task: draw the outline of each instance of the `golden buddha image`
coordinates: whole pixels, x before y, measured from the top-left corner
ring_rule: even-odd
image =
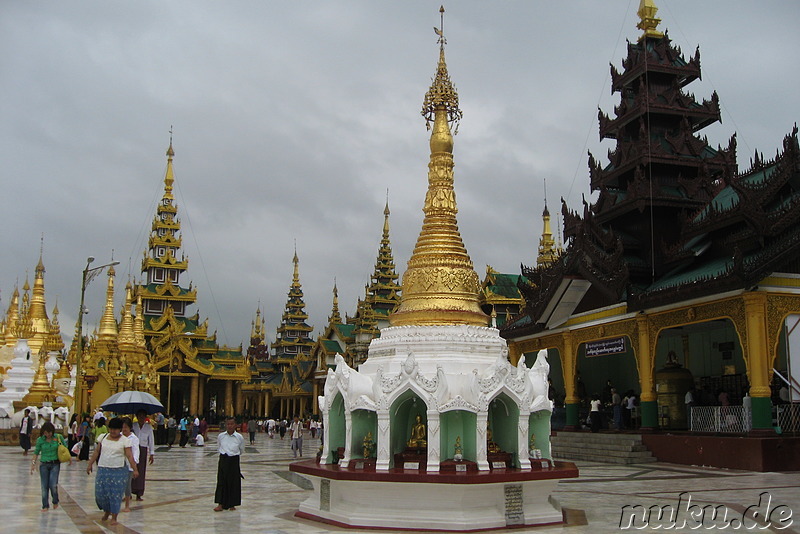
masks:
[[[426,437],[427,433],[425,424],[421,421],[421,415],[416,415],[415,423],[412,427],[411,436],[406,445],[411,448],[427,448],[427,442]]]

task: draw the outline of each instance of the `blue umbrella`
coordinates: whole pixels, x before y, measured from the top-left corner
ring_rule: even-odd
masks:
[[[164,407],[159,400],[149,393],[138,391],[124,391],[113,395],[104,401],[100,407],[105,411],[110,411],[118,413],[127,414],[135,413],[140,410],[145,410],[148,414],[152,414],[164,411]]]

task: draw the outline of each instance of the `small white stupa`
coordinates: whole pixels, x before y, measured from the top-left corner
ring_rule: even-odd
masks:
[[[2,417],[11,417],[15,413],[14,402],[20,402],[28,392],[34,380],[36,362],[27,341],[33,333],[33,327],[29,315],[29,303],[27,290],[25,291],[22,301],[22,307],[18,318],[13,326],[16,343],[14,347],[14,357],[10,363],[10,368],[3,383],[5,390],[0,393],[0,408],[5,414],[0,413]]]
[[[465,530],[561,522],[562,514],[549,503],[549,496],[560,478],[578,476],[574,465],[554,467],[549,444],[552,404],[548,399],[546,351],[542,351],[531,369],[522,357],[516,367],[509,362],[507,344],[479,306],[479,279],[461,238],[456,219],[457,210],[453,182],[453,135],[450,127],[461,119],[457,93],[446,69],[443,30],[438,28],[440,50],[437,71],[421,111],[431,129],[428,186],[423,208],[425,216],[415,248],[402,279],[402,302],[390,318],[390,325],[370,345],[367,359],[356,371],[337,354],[335,371],[330,369],[319,403],[324,423],[324,445],[318,468],[292,465],[291,469],[310,476],[316,493],[300,506],[300,515],[352,526],[416,529]]]

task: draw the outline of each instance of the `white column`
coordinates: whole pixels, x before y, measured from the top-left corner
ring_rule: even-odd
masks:
[[[333,448],[330,441],[330,412],[323,406],[322,412],[324,447],[323,454],[321,460],[322,463],[329,464],[333,463]]]
[[[349,410],[345,409],[345,450],[343,458],[339,460],[339,465],[346,468],[351,458],[352,429],[352,414]]]
[[[488,420],[488,410],[486,411],[479,411],[477,414],[476,437],[476,446],[477,454],[476,460],[479,470],[489,470],[490,468],[487,458],[487,453],[486,432]]]
[[[390,428],[389,410],[387,410],[377,412],[378,429],[376,463],[376,470],[387,470],[390,468],[391,456]]]
[[[427,423],[428,427],[427,438],[427,449],[428,453],[427,460],[427,472],[439,472],[440,464],[440,449],[441,445],[440,430],[440,415],[438,411],[427,411]]]
[[[528,439],[529,427],[529,413],[520,411],[518,427],[518,456],[521,469],[530,469],[531,465],[529,455],[530,448]]]

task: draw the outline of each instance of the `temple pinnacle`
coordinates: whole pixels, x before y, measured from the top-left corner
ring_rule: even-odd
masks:
[[[457,124],[463,115],[458,106],[458,96],[448,74],[445,60],[443,30],[437,29],[440,47],[439,61],[433,83],[425,95],[422,112],[429,130],[433,124],[430,140],[429,184],[423,208],[425,215],[422,228],[402,281],[402,298],[397,311],[390,316],[390,325],[443,325],[462,324],[486,326],[489,320],[478,305],[479,279],[460,236],[456,219],[457,210],[453,180],[453,136],[450,129],[451,122]]]

